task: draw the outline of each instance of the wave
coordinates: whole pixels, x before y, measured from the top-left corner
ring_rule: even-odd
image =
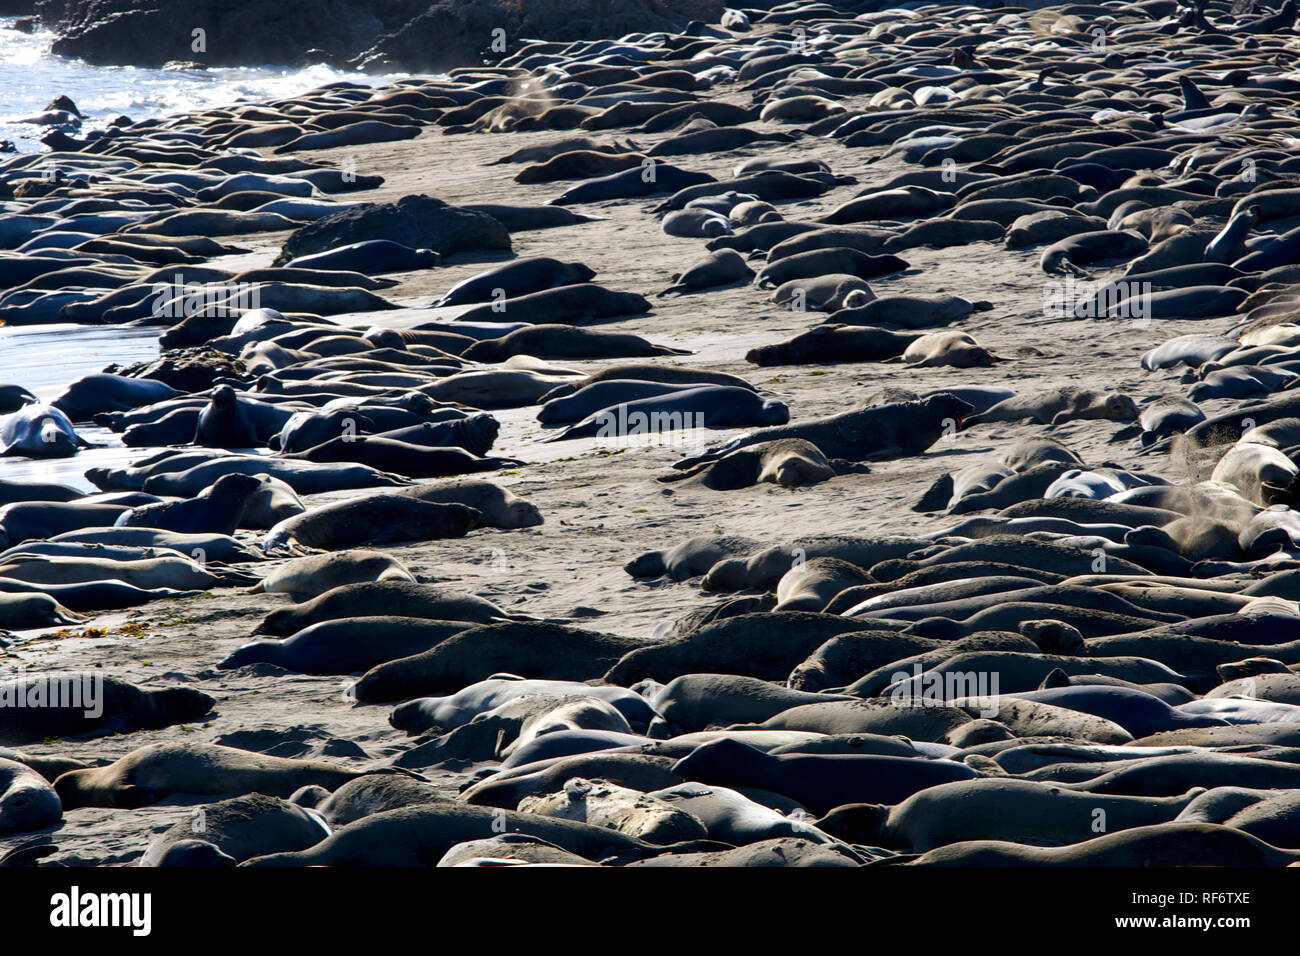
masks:
[[[169,70],[93,66],[80,61],[51,55],[49,51],[55,34],[45,31],[27,34],[12,29],[14,18],[0,18],[0,86],[5,92],[0,120],[0,140],[9,140],[22,152],[39,151],[45,128],[11,121],[42,111],[55,96],[68,94],[87,118],[85,128],[102,125],[121,114],[139,120],[237,103],[289,97],[332,82],[349,81],[377,87],[409,74],[368,74],[315,65],[300,69],[272,68],[229,68],[194,70]]]

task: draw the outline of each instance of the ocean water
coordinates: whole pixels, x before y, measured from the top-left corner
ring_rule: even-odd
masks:
[[[137,120],[246,101],[260,101],[290,96],[342,79],[379,86],[401,75],[365,75],[316,66],[300,70],[278,69],[149,70],[126,67],[98,67],[49,54],[52,33],[23,34],[9,28],[14,20],[0,17],[0,140],[10,140],[23,152],[44,150],[39,141],[47,127],[13,123],[12,119],[39,112],[60,93],[70,96],[85,116],[84,129],[100,126],[120,114]],[[114,363],[129,363],[156,357],[158,329],[63,325],[0,329],[0,383],[20,383],[46,402],[57,396],[70,381]],[[150,449],[123,449],[119,437],[102,428],[82,426],[78,433],[98,446],[69,459],[37,461],[0,457],[0,479],[59,481],[92,490],[81,474],[87,467],[119,465],[149,453]]]
[[[13,18],[0,18],[0,140],[11,140],[22,152],[39,150],[45,127],[13,123],[13,119],[40,112],[59,94],[69,95],[87,118],[83,128],[97,127],[122,114],[137,120],[246,101],[259,101],[294,95],[342,79],[378,87],[405,74],[367,74],[343,71],[320,65],[298,70],[275,68],[238,68],[199,70],[163,70],[92,66],[83,62],[49,55],[53,33],[24,34],[11,29]]]

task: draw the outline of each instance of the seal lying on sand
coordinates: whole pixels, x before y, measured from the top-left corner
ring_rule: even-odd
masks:
[[[751,445],[782,439],[803,439],[817,446],[825,456],[853,461],[877,460],[902,457],[922,453],[944,434],[955,434],[964,416],[972,410],[971,405],[950,395],[942,394],[919,401],[876,406],[802,423],[760,429],[696,456],[686,458],[674,463],[673,468],[686,469],[714,460]]]
[[[267,533],[263,546],[268,553],[283,550],[298,552],[313,550],[336,550],[376,544],[463,536],[479,524],[479,513],[462,505],[433,503],[402,495],[377,494],[318,507],[280,522]]]

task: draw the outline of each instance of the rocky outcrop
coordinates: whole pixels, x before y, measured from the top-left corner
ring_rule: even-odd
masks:
[[[36,0],[35,6],[43,24],[59,33],[52,52],[93,63],[158,67],[172,61],[192,61],[214,66],[293,65],[309,60],[352,64],[366,68],[432,71],[479,64],[517,49],[525,39],[570,40],[615,37],[631,32],[681,29],[690,19],[717,22],[724,7],[722,0],[581,0],[411,0],[313,0],[309,3],[287,3],[282,0]]]
[[[316,48],[324,59],[346,59],[364,47],[365,40],[395,29],[421,11],[425,5],[417,0],[392,0],[379,4],[349,0],[313,0],[307,3],[287,3],[282,0],[37,0],[43,23],[59,33],[51,52],[95,63],[159,67],[170,61],[193,61],[213,66],[289,65],[299,61],[306,51]]]
[[[485,214],[454,206],[432,197],[420,195],[408,195],[394,203],[380,204],[368,203],[337,212],[302,227],[289,235],[276,262],[281,264],[295,258],[362,241],[380,239],[394,241],[411,247],[432,249],[444,257],[460,252],[512,250],[509,233],[497,220]]]
[[[382,36],[353,62],[368,70],[436,71],[497,59],[516,51],[529,39],[564,41],[618,37],[635,32],[676,31],[692,20],[717,23],[725,6],[717,0],[549,0],[441,0],[394,32]]]
[[[109,366],[106,370],[123,376],[150,379],[162,382],[182,391],[193,393],[210,389],[219,379],[242,379],[247,377],[247,369],[243,361],[207,346],[190,348],[164,350],[157,359],[123,367]]]

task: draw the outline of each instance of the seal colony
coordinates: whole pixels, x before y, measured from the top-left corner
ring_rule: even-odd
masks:
[[[1038,8],[794,3],[727,13],[720,23],[599,42],[516,44],[491,65],[373,90],[341,83],[291,99],[48,138],[54,151],[1,162],[0,322],[129,324],[159,330],[160,357],[35,395],[16,380],[0,389],[0,621],[8,666],[0,690],[0,848],[10,861],[160,865],[1288,865],[1300,857],[1300,401],[1290,394],[1300,377],[1300,164],[1296,160],[1295,4],[1256,14],[1151,0]],[[25,458],[89,462],[77,484],[25,478],[6,469]],[[78,433],[95,425],[132,451],[123,465]]]

